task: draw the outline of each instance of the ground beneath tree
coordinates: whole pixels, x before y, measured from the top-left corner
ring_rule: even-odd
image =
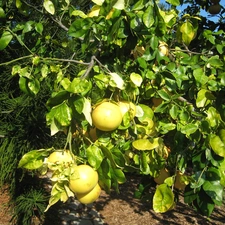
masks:
[[[85,206],[79,209],[78,215],[82,213],[83,210],[90,210],[98,212],[98,216],[101,218],[105,225],[155,225],[159,224],[166,225],[186,225],[190,224],[197,225],[225,225],[225,209],[224,205],[216,208],[209,219],[197,213],[183,202],[182,197],[180,202],[176,205],[175,209],[163,214],[155,213],[151,208],[151,204],[146,201],[144,202],[133,197],[134,190],[137,190],[137,177],[129,176],[126,184],[120,185],[120,194],[113,192],[109,195],[102,191],[100,198],[91,206],[85,208]],[[67,204],[56,204],[55,206],[51,207],[46,214],[46,218],[44,223],[41,224],[46,225],[78,224],[83,225],[95,224],[97,223],[85,222],[79,222],[77,221],[66,223],[62,221],[62,217],[59,212],[60,209],[69,210]],[[0,225],[10,225],[10,220],[11,216],[10,211],[7,206],[8,200],[7,192],[2,191],[0,197]]]

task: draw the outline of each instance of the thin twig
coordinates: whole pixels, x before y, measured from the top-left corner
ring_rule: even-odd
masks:
[[[31,58],[35,55],[26,55],[28,56],[24,56],[10,61],[6,62],[0,64],[0,66],[8,65],[21,60],[29,58]]]
[[[92,55],[91,60],[87,69],[83,75],[81,77],[82,80],[87,78],[87,77],[92,69],[95,63],[94,64],[95,58],[95,56],[93,56]]]
[[[66,26],[62,24],[62,22],[52,17],[51,18],[52,20],[57,23],[60,27],[66,31],[70,30],[66,27]]]
[[[83,65],[88,66],[91,64],[89,63],[88,63],[76,60],[70,59],[64,59],[56,58],[52,58],[46,57],[48,58],[40,58],[43,60],[57,61],[62,62],[66,62],[79,64]]]

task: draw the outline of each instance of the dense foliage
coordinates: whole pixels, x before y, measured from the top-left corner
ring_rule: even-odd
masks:
[[[150,195],[153,209],[157,212],[165,212],[176,206],[176,195],[184,191],[184,201],[206,216],[210,216],[215,206],[223,204],[223,195],[225,183],[225,71],[224,7],[221,3],[220,11],[213,16],[217,18],[217,23],[210,20],[211,15],[203,16],[200,10],[212,12],[211,1],[190,1],[168,0],[166,5],[160,5],[158,1],[92,0],[93,1],[45,0],[43,2],[17,0],[15,1],[0,1],[0,45],[1,57],[0,62],[1,80],[6,71],[12,75],[13,86],[5,89],[12,91],[13,95],[3,95],[11,101],[24,98],[38,104],[24,114],[12,108],[10,113],[19,113],[22,124],[27,124],[27,118],[34,117],[37,121],[44,120],[45,132],[38,122],[32,130],[38,135],[38,131],[51,140],[48,144],[44,142],[39,144],[26,146],[26,151],[20,152],[20,157],[14,165],[41,174],[51,170],[53,186],[48,208],[60,200],[64,202],[74,194],[68,186],[74,170],[74,165],[88,164],[97,171],[101,188],[108,192],[113,188],[119,192],[119,184],[126,182],[126,173],[134,173],[149,178],[149,183],[141,184],[137,196],[144,198],[149,186],[155,186],[155,192]],[[51,153],[61,149],[70,150],[72,159],[65,162],[49,162],[48,158]],[[107,128],[103,128],[104,122],[104,112],[112,109],[117,113],[108,118]],[[110,102],[112,106],[106,106],[93,118],[93,111],[106,102]],[[182,3],[190,3],[182,12],[177,11]],[[121,113],[116,111],[121,102],[126,103]],[[64,136],[64,142],[54,144],[60,136]],[[8,106],[2,103],[1,110],[8,111]],[[8,182],[10,177],[7,173],[2,182]],[[9,129],[5,128],[3,136],[10,134]],[[9,117],[4,124],[13,124]],[[28,128],[24,128],[28,135],[33,134]],[[4,167],[4,162],[2,158],[0,166]],[[120,115],[123,122],[117,120]],[[27,140],[27,136],[21,139]]]

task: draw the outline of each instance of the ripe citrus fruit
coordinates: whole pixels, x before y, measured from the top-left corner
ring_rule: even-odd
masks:
[[[157,184],[163,184],[165,179],[169,177],[170,175],[169,171],[165,168],[164,168],[160,170],[159,175],[160,176],[155,177],[154,180]]]
[[[161,42],[161,40],[158,48],[161,53],[166,56],[170,55],[169,54],[169,51],[168,46],[165,42]]]
[[[85,194],[89,192],[95,187],[98,182],[98,174],[93,168],[88,165],[78,165],[80,166],[75,166],[73,167],[73,171],[70,178],[69,183],[69,187],[74,193],[79,194]]]
[[[89,204],[93,202],[98,199],[99,196],[101,192],[101,188],[100,188],[99,184],[95,184],[97,185],[89,192],[85,194],[76,194],[77,200],[82,203],[85,204]]]
[[[122,115],[119,106],[113,103],[109,102],[104,102],[100,104],[93,110],[92,115],[92,121],[95,126],[100,130],[105,131],[110,131],[114,130],[121,124],[122,120]]]
[[[73,161],[75,156],[73,156],[69,150],[57,150],[59,151],[55,151],[49,155],[48,160],[48,162],[53,163],[60,163],[58,164],[63,163],[71,162]]]
[[[175,180],[174,187],[179,190],[184,190],[186,186],[186,185],[183,179],[181,178],[184,176],[183,173],[182,174],[179,170],[176,174]]]

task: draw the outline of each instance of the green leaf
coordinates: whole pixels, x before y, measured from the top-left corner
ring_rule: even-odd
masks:
[[[31,92],[36,95],[39,91],[40,89],[40,83],[38,79],[33,79],[28,82],[28,86]]]
[[[116,178],[118,183],[121,184],[126,182],[126,178],[125,175],[121,169],[116,169],[118,168],[114,169],[112,167],[111,175],[113,172],[113,174]]]
[[[225,144],[225,129],[220,129],[219,132],[219,136],[223,143]]]
[[[60,104],[61,105],[54,106],[51,110],[46,116],[46,118],[48,125],[50,125],[54,119],[62,126],[69,126],[72,119],[72,112],[71,108],[67,105],[66,101],[65,101]]]
[[[55,8],[53,2],[50,0],[44,0],[44,1],[43,5],[46,11],[51,14],[54,15],[55,11]]]
[[[123,10],[125,7],[125,0],[117,0],[117,1],[113,6],[113,8],[120,10]]]
[[[180,0],[166,0],[166,2],[175,6],[181,5],[180,4]]]
[[[153,210],[157,213],[162,213],[166,212],[173,207],[174,203],[174,195],[170,187],[167,186],[167,184],[162,184],[157,186],[155,193],[153,197]]]
[[[175,118],[176,120],[179,113],[179,107],[176,105],[172,105],[172,106],[169,111],[170,116],[175,120]]]
[[[138,120],[141,122],[145,121],[147,119],[153,119],[154,115],[154,113],[152,109],[148,106],[143,104],[139,104],[137,108],[140,112],[139,113]],[[142,111],[138,108],[141,107]]]
[[[208,122],[210,126],[214,128],[219,126],[221,119],[221,117],[217,110],[213,107],[209,107],[209,108],[206,113],[207,114],[207,118],[206,119]]]
[[[90,0],[96,4],[101,6],[105,1],[106,0]]]
[[[32,21],[27,21],[24,26],[24,28],[22,32],[25,33],[27,33],[33,30],[33,24],[36,22]]]
[[[82,112],[84,115],[89,124],[92,125],[92,120],[91,113],[92,109],[91,102],[89,99],[84,98],[84,100]]]
[[[209,137],[209,143],[213,151],[218,155],[222,157],[225,157],[225,142],[224,144],[220,137],[214,134],[211,134]]]
[[[60,91],[55,93],[53,92],[51,97],[48,99],[47,104],[47,105],[51,107],[61,104],[61,103],[69,98],[70,94],[69,92],[62,90],[64,91]]]
[[[160,90],[157,92],[161,98],[167,101],[170,101],[171,100],[171,96],[165,91],[164,90]]]
[[[204,85],[208,82],[208,78],[205,74],[202,68],[198,68],[194,70],[193,73],[194,76],[196,81],[197,81],[198,84]]]
[[[1,6],[0,8],[0,18],[5,18],[6,16],[5,12]]]
[[[194,39],[195,35],[195,31],[192,25],[189,21],[187,21],[183,23],[180,27],[180,31],[182,34],[182,42],[183,42],[188,46],[193,39]]]
[[[73,10],[71,14],[69,15],[72,16],[78,16],[82,18],[86,18],[87,16],[83,11],[79,10]]]
[[[8,45],[11,41],[13,37],[13,35],[8,31],[4,31],[0,39],[0,51],[7,47]]]
[[[88,160],[88,162],[91,166],[97,170],[100,166],[104,158],[104,156],[101,149],[97,146],[96,145],[92,145],[88,147],[86,151]]]
[[[143,21],[146,27],[149,28],[155,23],[154,14],[154,10],[153,6],[149,5],[147,9],[145,11],[143,15]]]
[[[117,148],[115,147],[111,149],[111,152],[113,156],[113,158],[115,162],[118,167],[123,168],[125,165],[125,159],[123,153]]]
[[[197,107],[200,108],[204,107],[211,103],[211,101],[215,99],[215,98],[211,92],[205,89],[201,89],[198,93],[197,95],[196,104]]]
[[[199,208],[201,213],[206,216],[209,217],[213,211],[213,210],[215,206],[215,204],[211,198],[203,191],[200,192],[202,193],[198,193],[197,200],[196,202],[198,207]]]
[[[112,152],[106,147],[102,145],[101,144],[101,149],[104,155],[108,158],[110,162],[112,167],[115,168],[117,167],[117,165],[114,159]]]
[[[49,203],[47,207],[44,212],[45,212],[53,205],[58,202],[61,198],[61,192],[57,192],[55,195],[51,195],[50,200],[49,198]]]
[[[24,168],[30,170],[34,170],[40,168],[43,164],[44,158],[47,156],[45,152],[41,151],[33,150],[23,155],[19,162],[18,167],[20,168]]]
[[[148,175],[150,172],[150,168],[147,161],[147,156],[145,152],[143,152],[145,151],[141,152],[140,159],[140,169],[143,174]]]
[[[194,124],[190,124],[192,123],[188,124],[182,127],[181,132],[189,136],[189,135],[194,133],[198,130],[198,126]]]
[[[110,163],[106,157],[102,162],[100,167],[99,167],[97,171],[99,176],[99,181],[100,185],[104,188],[105,191],[109,193],[110,192],[111,184],[111,175],[110,168],[113,168],[109,165]]]
[[[162,143],[162,139],[158,137],[157,138],[149,139],[139,139],[132,142],[132,145],[135,149],[140,150],[152,150],[156,148]]]
[[[120,77],[122,76],[120,76],[116,73],[110,73],[111,79],[116,85],[116,87],[122,90],[124,89],[124,80]]]
[[[41,35],[42,35],[43,29],[43,24],[39,22],[40,23],[36,23],[35,26],[35,30]]]
[[[212,67],[219,68],[223,67],[224,64],[223,63],[219,57],[218,55],[214,55],[216,56],[211,56],[213,57],[209,58],[208,62]]]
[[[25,93],[29,95],[33,95],[32,94],[28,86],[29,80],[28,78],[24,77],[20,77],[19,80],[19,86],[21,90]]]
[[[131,72],[130,78],[133,83],[134,84],[138,87],[140,87],[142,83],[143,79],[142,79],[141,75],[138,74],[133,72],[132,74]]]
[[[80,94],[84,96],[85,95],[90,91],[92,87],[92,83],[90,81],[86,80],[82,80],[79,78],[74,78],[73,80],[66,90],[69,92],[77,94]]]

